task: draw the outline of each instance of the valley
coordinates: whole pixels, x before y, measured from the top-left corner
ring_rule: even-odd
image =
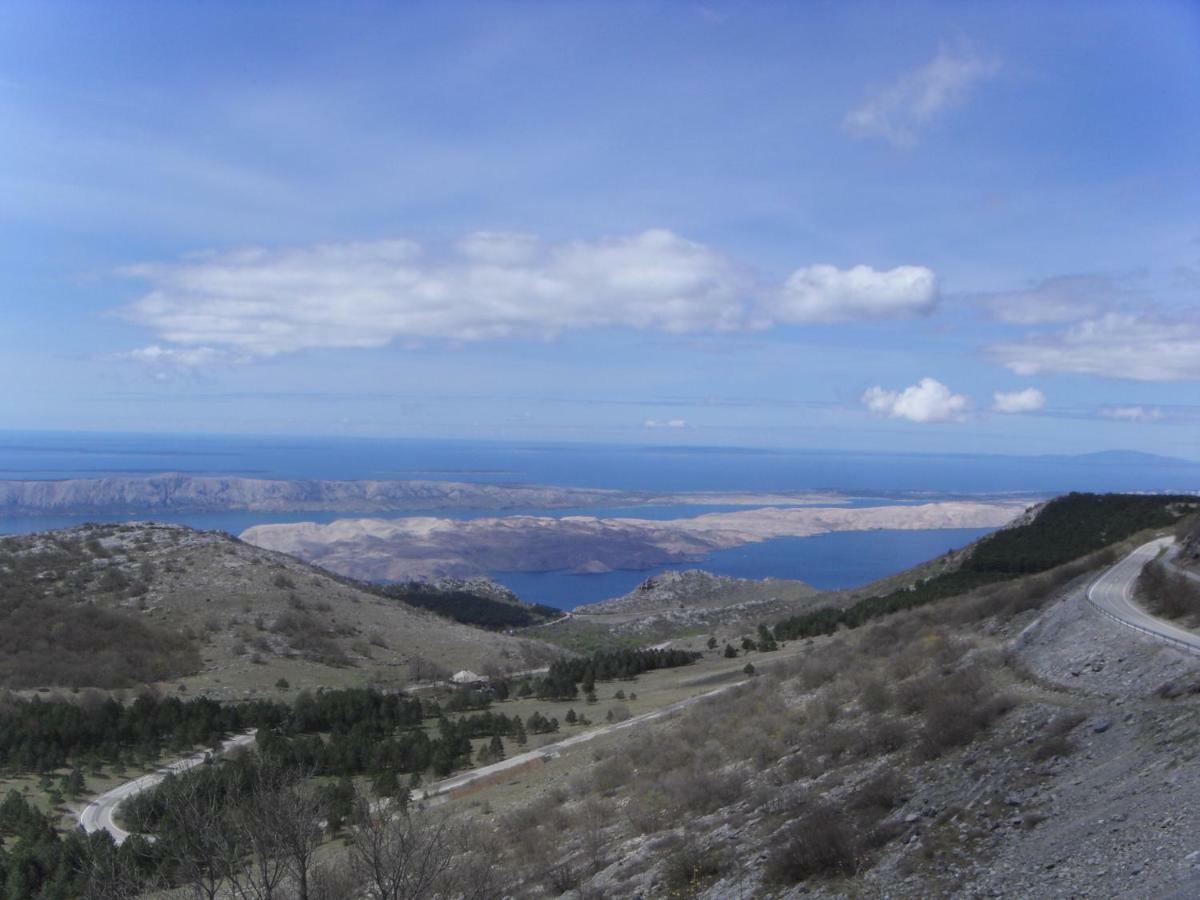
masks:
[[[1170,749],[1200,712],[1190,699],[1200,660],[1103,614],[1088,597],[1130,597],[1144,562],[1176,538],[1181,561],[1195,559],[1194,498],[1073,495],[1032,510],[975,544],[855,591],[819,592],[800,584],[720,578],[696,571],[653,577],[627,597],[594,605],[516,636],[472,628],[284,555],[218,535],[159,525],[110,525],[3,540],[0,559],[10,609],[87,606],[190,642],[197,655],[167,680],[99,694],[78,665],[60,670],[69,682],[12,692],[8,715],[39,716],[80,703],[94,715],[103,696],[139,698],[127,713],[196,722],[197,732],[246,746],[155,786],[139,774],[152,772],[195,739],[167,732],[149,744],[46,757],[39,781],[28,751],[8,758],[0,788],[16,789],[7,816],[43,809],[61,828],[76,820],[123,840],[108,861],[142,884],[145,847],[175,848],[183,831],[226,827],[187,818],[191,802],[165,813],[157,793],[216,789],[228,778],[276,779],[304,757],[323,774],[314,781],[279,782],[271,795],[328,824],[308,873],[319,883],[350,885],[373,829],[414,828],[439,837],[425,852],[468,854],[443,876],[490,896],[653,895],[684,890],[697,897],[814,895],[983,896],[1001,886],[1027,896],[1060,889],[1091,896],[1109,885],[1181,884],[1186,847],[1173,838],[1144,862],[1119,830],[1073,830],[1131,789],[1139,801],[1121,806],[1133,822],[1169,809],[1173,837],[1187,833],[1191,782],[1168,776],[1164,795],[1141,773],[1169,766]],[[510,605],[521,602],[481,581],[423,587]],[[399,801],[410,805],[400,820],[355,809]],[[460,666],[490,673],[458,688],[443,679]],[[168,837],[155,846],[124,836],[145,827]],[[175,882],[193,877],[166,857],[156,857]],[[1021,854],[1047,860],[1041,867],[1013,867]],[[95,679],[130,678],[105,664]],[[234,885],[246,874],[226,868],[219,881]],[[202,725],[220,709],[224,725]]]

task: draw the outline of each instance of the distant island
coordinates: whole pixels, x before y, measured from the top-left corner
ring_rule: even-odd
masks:
[[[786,505],[836,504],[848,502],[849,498],[832,492],[721,493],[695,492],[664,494],[586,488],[425,480],[285,480],[227,476],[203,476],[167,473],[159,475],[43,480],[0,480],[0,516],[36,515],[50,513],[86,516],[242,511],[263,512],[323,512],[366,513],[461,510],[554,509],[583,507],[667,504]]]
[[[242,532],[241,539],[261,547],[287,553],[344,575],[372,581],[389,581],[483,574],[490,571],[573,571],[584,574],[695,561],[714,551],[781,537],[803,537],[832,532],[899,529],[983,528],[1003,526],[1026,510],[1029,500],[951,501],[911,505],[859,508],[825,507],[757,508],[665,520],[626,518],[515,516],[463,520],[429,517],[386,519],[340,519],[327,524],[305,523],[257,525]]]

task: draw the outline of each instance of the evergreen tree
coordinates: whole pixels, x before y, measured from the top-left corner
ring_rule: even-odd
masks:
[[[373,788],[377,796],[384,798],[389,798],[394,797],[400,792],[400,784],[396,774],[392,769],[387,769],[376,774],[373,780]]]
[[[778,645],[776,640],[766,625],[760,623],[758,627],[758,649],[762,652],[770,652],[778,649]]]
[[[75,798],[84,792],[85,788],[85,782],[83,774],[77,767],[71,771],[63,780],[63,793],[68,796]]]

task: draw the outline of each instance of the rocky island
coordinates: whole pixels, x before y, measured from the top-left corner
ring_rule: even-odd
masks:
[[[1001,527],[1027,508],[1025,501],[948,501],[914,505],[859,508],[829,507],[757,508],[667,520],[578,516],[508,516],[463,520],[433,517],[341,519],[326,524],[302,523],[260,525],[247,529],[240,538],[257,546],[284,552],[342,574],[366,580],[385,581],[472,575],[493,571],[553,571],[600,572],[616,569],[640,569],[699,560],[710,552],[781,537],[803,537],[838,531]]]

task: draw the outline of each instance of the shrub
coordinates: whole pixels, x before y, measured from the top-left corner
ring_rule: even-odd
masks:
[[[820,803],[814,805],[786,828],[781,840],[768,854],[764,875],[767,881],[779,884],[793,884],[814,876],[850,876],[856,871],[860,852],[859,842],[850,821],[828,804]]]
[[[702,885],[719,877],[728,866],[727,854],[720,848],[703,849],[690,834],[682,840],[667,854],[663,871],[663,879],[666,885],[674,891],[687,892],[691,896]]]
[[[924,723],[921,730],[917,751],[920,758],[933,759],[956,747],[970,743],[978,734],[1012,707],[1013,701],[1005,695],[995,693],[983,674],[977,669],[969,669],[943,678],[929,680],[930,692],[925,698]]]
[[[881,713],[889,709],[892,703],[892,695],[886,684],[878,676],[870,676],[864,681],[860,694],[860,702],[866,711],[873,714]]]
[[[879,818],[889,813],[904,801],[910,788],[905,779],[894,771],[889,769],[874,776],[861,784],[850,798],[847,805],[850,809],[874,818]]]
[[[1183,575],[1169,571],[1161,562],[1154,562],[1144,567],[1137,581],[1137,589],[1139,597],[1153,614],[1171,619],[1178,619],[1200,613],[1200,585]]]

